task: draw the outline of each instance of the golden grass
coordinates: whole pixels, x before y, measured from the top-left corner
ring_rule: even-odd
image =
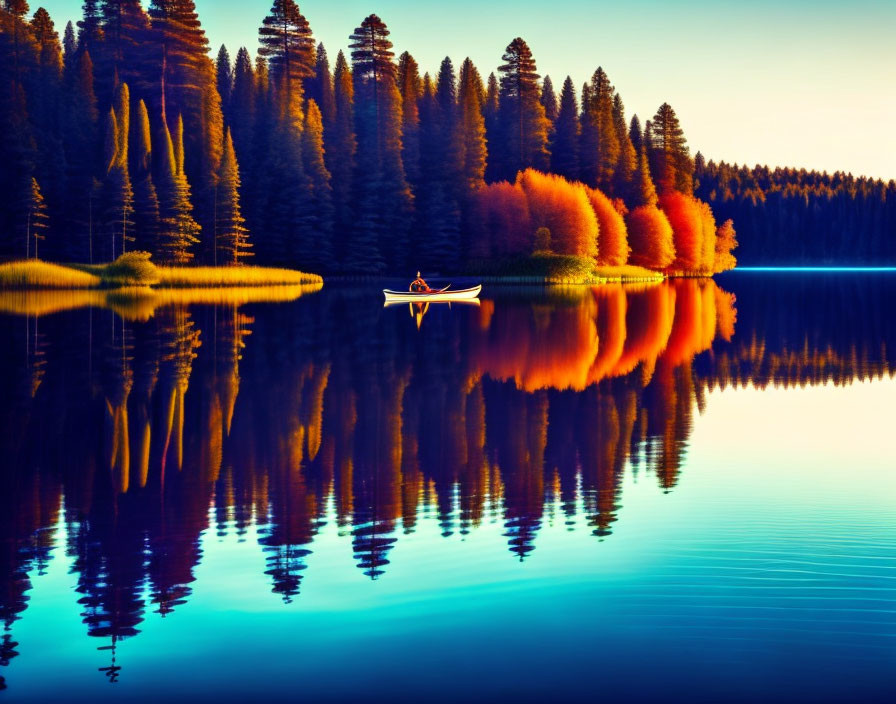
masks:
[[[57,289],[0,291],[0,313],[19,315],[40,316],[87,307],[94,307],[112,310],[124,319],[131,321],[146,320],[153,316],[158,308],[167,306],[212,305],[237,306],[249,303],[288,302],[322,289],[322,283],[312,284],[269,286],[178,288],[156,289],[145,287],[126,287],[114,289],[95,289],[65,290]]]
[[[100,277],[91,273],[66,266],[35,260],[17,261],[0,264],[0,288],[6,289],[25,288],[44,288],[73,289],[94,288],[100,286],[101,282]]]
[[[619,266],[596,266],[594,269],[594,276],[602,282],[644,282],[661,281],[665,278],[663,273],[635,265],[623,265]]]
[[[115,262],[103,264],[54,264],[37,260],[18,261],[0,264],[0,289],[84,289],[104,287],[116,287],[151,286],[161,288],[245,287],[274,286],[289,286],[323,284],[321,276],[288,269],[251,266],[229,267],[157,267],[148,262],[125,262],[123,257]]]
[[[319,275],[306,273],[295,270],[252,266],[241,266],[237,267],[157,267],[160,287],[207,287],[291,285],[318,284],[323,281]]]

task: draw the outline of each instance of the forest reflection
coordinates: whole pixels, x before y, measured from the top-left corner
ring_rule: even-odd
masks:
[[[281,292],[287,303],[261,304],[242,294],[126,303],[99,292],[0,296],[4,370],[0,383],[0,457],[0,617],[6,626],[0,642],[0,665],[17,654],[11,627],[26,607],[32,576],[42,573],[57,547],[73,558],[81,616],[89,635],[116,641],[137,634],[147,611],[167,614],[188,602],[201,555],[200,538],[206,530],[243,535],[258,526],[270,588],[286,602],[298,598],[315,536],[329,520],[350,536],[355,563],[371,579],[387,571],[392,547],[426,515],[436,516],[443,536],[468,533],[485,521],[500,521],[511,557],[522,560],[533,550],[545,515],[582,516],[597,540],[610,536],[621,507],[620,483],[625,470],[650,474],[663,492],[672,490],[679,478],[695,412],[704,409],[707,389],[731,386],[838,382],[892,375],[896,327],[882,311],[893,286],[885,282],[808,289],[752,286],[739,299],[710,280],[684,279],[651,286],[610,285],[554,291],[500,290],[477,306],[433,307],[420,327],[404,308],[386,309],[369,290],[335,288],[310,295]]]

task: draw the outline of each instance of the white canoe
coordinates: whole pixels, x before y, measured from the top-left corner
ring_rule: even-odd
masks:
[[[452,290],[443,289],[438,291],[420,292],[383,290],[386,301],[393,302],[413,302],[436,301],[446,301],[467,300],[476,298],[479,294],[481,290],[481,284],[471,288]]]

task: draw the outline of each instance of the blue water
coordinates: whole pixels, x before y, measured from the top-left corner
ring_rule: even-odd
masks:
[[[896,282],[882,278],[734,274],[718,281],[563,291],[486,289],[479,307],[382,308],[375,291],[332,287],[285,302],[158,305],[147,318],[145,307],[75,308],[34,316],[50,304],[16,302],[0,320],[7,345],[3,392],[0,612],[7,626],[0,698],[10,701],[520,701],[608,698],[629,701],[892,701],[896,691],[896,452],[892,440],[896,327],[884,313]]]

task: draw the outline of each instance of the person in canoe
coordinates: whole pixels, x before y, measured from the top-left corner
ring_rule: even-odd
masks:
[[[432,291],[432,290],[422,277],[420,272],[418,270],[417,274],[417,278],[410,284],[409,291],[417,293],[428,292]]]

